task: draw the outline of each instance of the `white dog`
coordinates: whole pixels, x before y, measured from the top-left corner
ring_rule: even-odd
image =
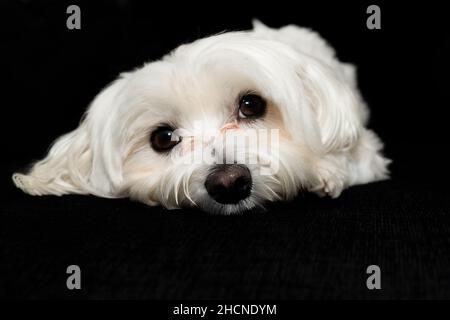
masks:
[[[272,29],[255,20],[253,30],[244,32],[230,32],[209,37],[181,46],[159,61],[149,63],[134,71],[124,73],[95,98],[78,128],[56,140],[45,158],[35,163],[27,174],[13,174],[13,180],[17,187],[32,195],[91,194],[107,198],[128,197],[152,205],[161,205],[167,208],[196,206],[210,212],[230,214],[264,206],[265,201],[291,200],[300,190],[336,197],[348,186],[388,178],[388,160],[381,155],[382,143],[374,132],[365,128],[368,118],[368,110],[358,91],[354,66],[338,61],[332,48],[315,32],[294,26]],[[236,147],[225,136],[231,132],[243,137],[248,130],[277,130],[277,142],[266,142],[271,148],[261,151],[252,144]],[[198,152],[221,156],[214,161],[178,161]],[[229,153],[231,149],[244,156],[255,155],[256,163],[239,162]],[[210,139],[204,139],[205,132],[214,130],[218,133]],[[262,171],[262,166],[268,166],[277,170]]]

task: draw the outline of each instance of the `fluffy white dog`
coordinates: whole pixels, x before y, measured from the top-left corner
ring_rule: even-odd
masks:
[[[229,32],[205,38],[179,47],[161,60],[149,63],[131,72],[124,73],[95,98],[78,128],[56,140],[45,158],[35,163],[27,174],[13,174],[13,180],[17,187],[32,195],[91,194],[107,198],[128,197],[152,205],[161,205],[167,208],[197,206],[209,212],[230,214],[264,206],[264,202],[292,199],[300,190],[336,197],[348,186],[388,178],[388,160],[381,155],[382,143],[374,132],[365,128],[368,118],[368,110],[358,91],[354,66],[338,61],[332,48],[315,32],[295,26],[272,29],[255,20],[253,30],[244,32]],[[225,137],[231,132],[238,136],[245,136],[252,130],[262,132],[274,131],[276,140],[264,139],[257,135],[256,142],[237,145]],[[198,150],[213,157],[214,161],[188,161]],[[205,132],[217,132],[205,139]]]

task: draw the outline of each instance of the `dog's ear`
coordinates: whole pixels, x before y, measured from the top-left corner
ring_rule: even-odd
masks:
[[[345,80],[341,78],[329,67],[313,59],[309,59],[300,65],[296,71],[302,82],[305,97],[312,110],[315,115],[320,133],[320,137],[324,152],[345,150],[354,146],[357,141],[362,127],[360,103]]]
[[[121,180],[121,156],[115,141],[113,128],[117,117],[117,105],[121,89],[125,80],[121,77],[107,87],[95,98],[77,129],[60,137],[54,142],[45,158],[33,164],[30,171],[26,174],[16,173],[12,176],[14,184],[27,193],[33,195],[44,195],[48,194],[59,195],[71,193],[86,194],[93,194],[105,197],[116,197]]]
[[[336,151],[351,147],[357,141],[362,125],[362,119],[366,116],[362,102],[357,95],[355,69],[353,65],[341,62],[336,58],[334,49],[330,46],[315,32],[308,29],[291,25],[278,29],[273,29],[266,26],[259,21],[253,20],[254,33],[258,38],[278,41],[298,52],[294,68],[302,84],[304,97],[310,105],[317,120],[317,126],[320,132],[320,138],[324,152]]]

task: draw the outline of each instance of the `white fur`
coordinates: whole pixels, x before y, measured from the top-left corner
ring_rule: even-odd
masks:
[[[358,91],[354,66],[338,61],[332,48],[315,32],[294,25],[274,30],[255,20],[253,31],[224,33],[181,46],[162,59],[122,75],[95,98],[78,128],[56,140],[47,156],[36,163],[27,174],[13,174],[15,185],[31,195],[79,193],[113,198],[130,197],[150,205],[162,205],[168,208],[197,206],[207,211],[229,214],[263,206],[264,202],[290,199],[302,190],[337,197],[345,187],[387,178],[389,160],[381,156],[382,143],[374,133],[365,127],[368,117],[368,110]],[[207,129],[218,129],[233,119],[236,107],[235,98],[245,90],[257,91],[271,103],[267,117],[251,123],[241,123],[242,127],[280,129],[281,136],[278,160],[280,164],[278,172],[271,175],[258,175],[258,164],[249,166],[254,181],[251,196],[236,204],[222,205],[210,198],[203,184],[210,166],[202,163],[187,165],[174,162],[168,156],[154,152],[148,142],[150,132],[161,123],[170,123],[176,127],[201,132]],[[173,151],[183,147],[184,139]]]

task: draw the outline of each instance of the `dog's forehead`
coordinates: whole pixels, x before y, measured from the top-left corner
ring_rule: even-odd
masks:
[[[274,93],[284,91],[277,89],[279,85],[286,82],[289,75],[285,71],[283,63],[277,56],[275,48],[270,48],[273,43],[256,40],[244,33],[237,33],[214,36],[181,46],[159,61],[150,63],[130,74],[129,89],[127,93],[129,105],[123,108],[138,108],[136,114],[143,110],[152,122],[171,123],[187,127],[195,123],[204,122],[212,126],[219,127],[228,121],[237,110],[238,97],[247,92],[258,92],[271,101],[278,100]]]
[[[220,61],[215,64],[199,63],[195,66],[186,64],[185,61],[175,61],[169,62],[158,62],[150,64],[137,72],[128,87],[130,100],[135,100],[137,104],[145,104],[147,108],[161,114],[178,118],[182,120],[191,121],[191,118],[222,118],[228,116],[239,95],[244,91],[257,89],[253,79],[237,68],[227,67],[225,61],[221,67]]]

